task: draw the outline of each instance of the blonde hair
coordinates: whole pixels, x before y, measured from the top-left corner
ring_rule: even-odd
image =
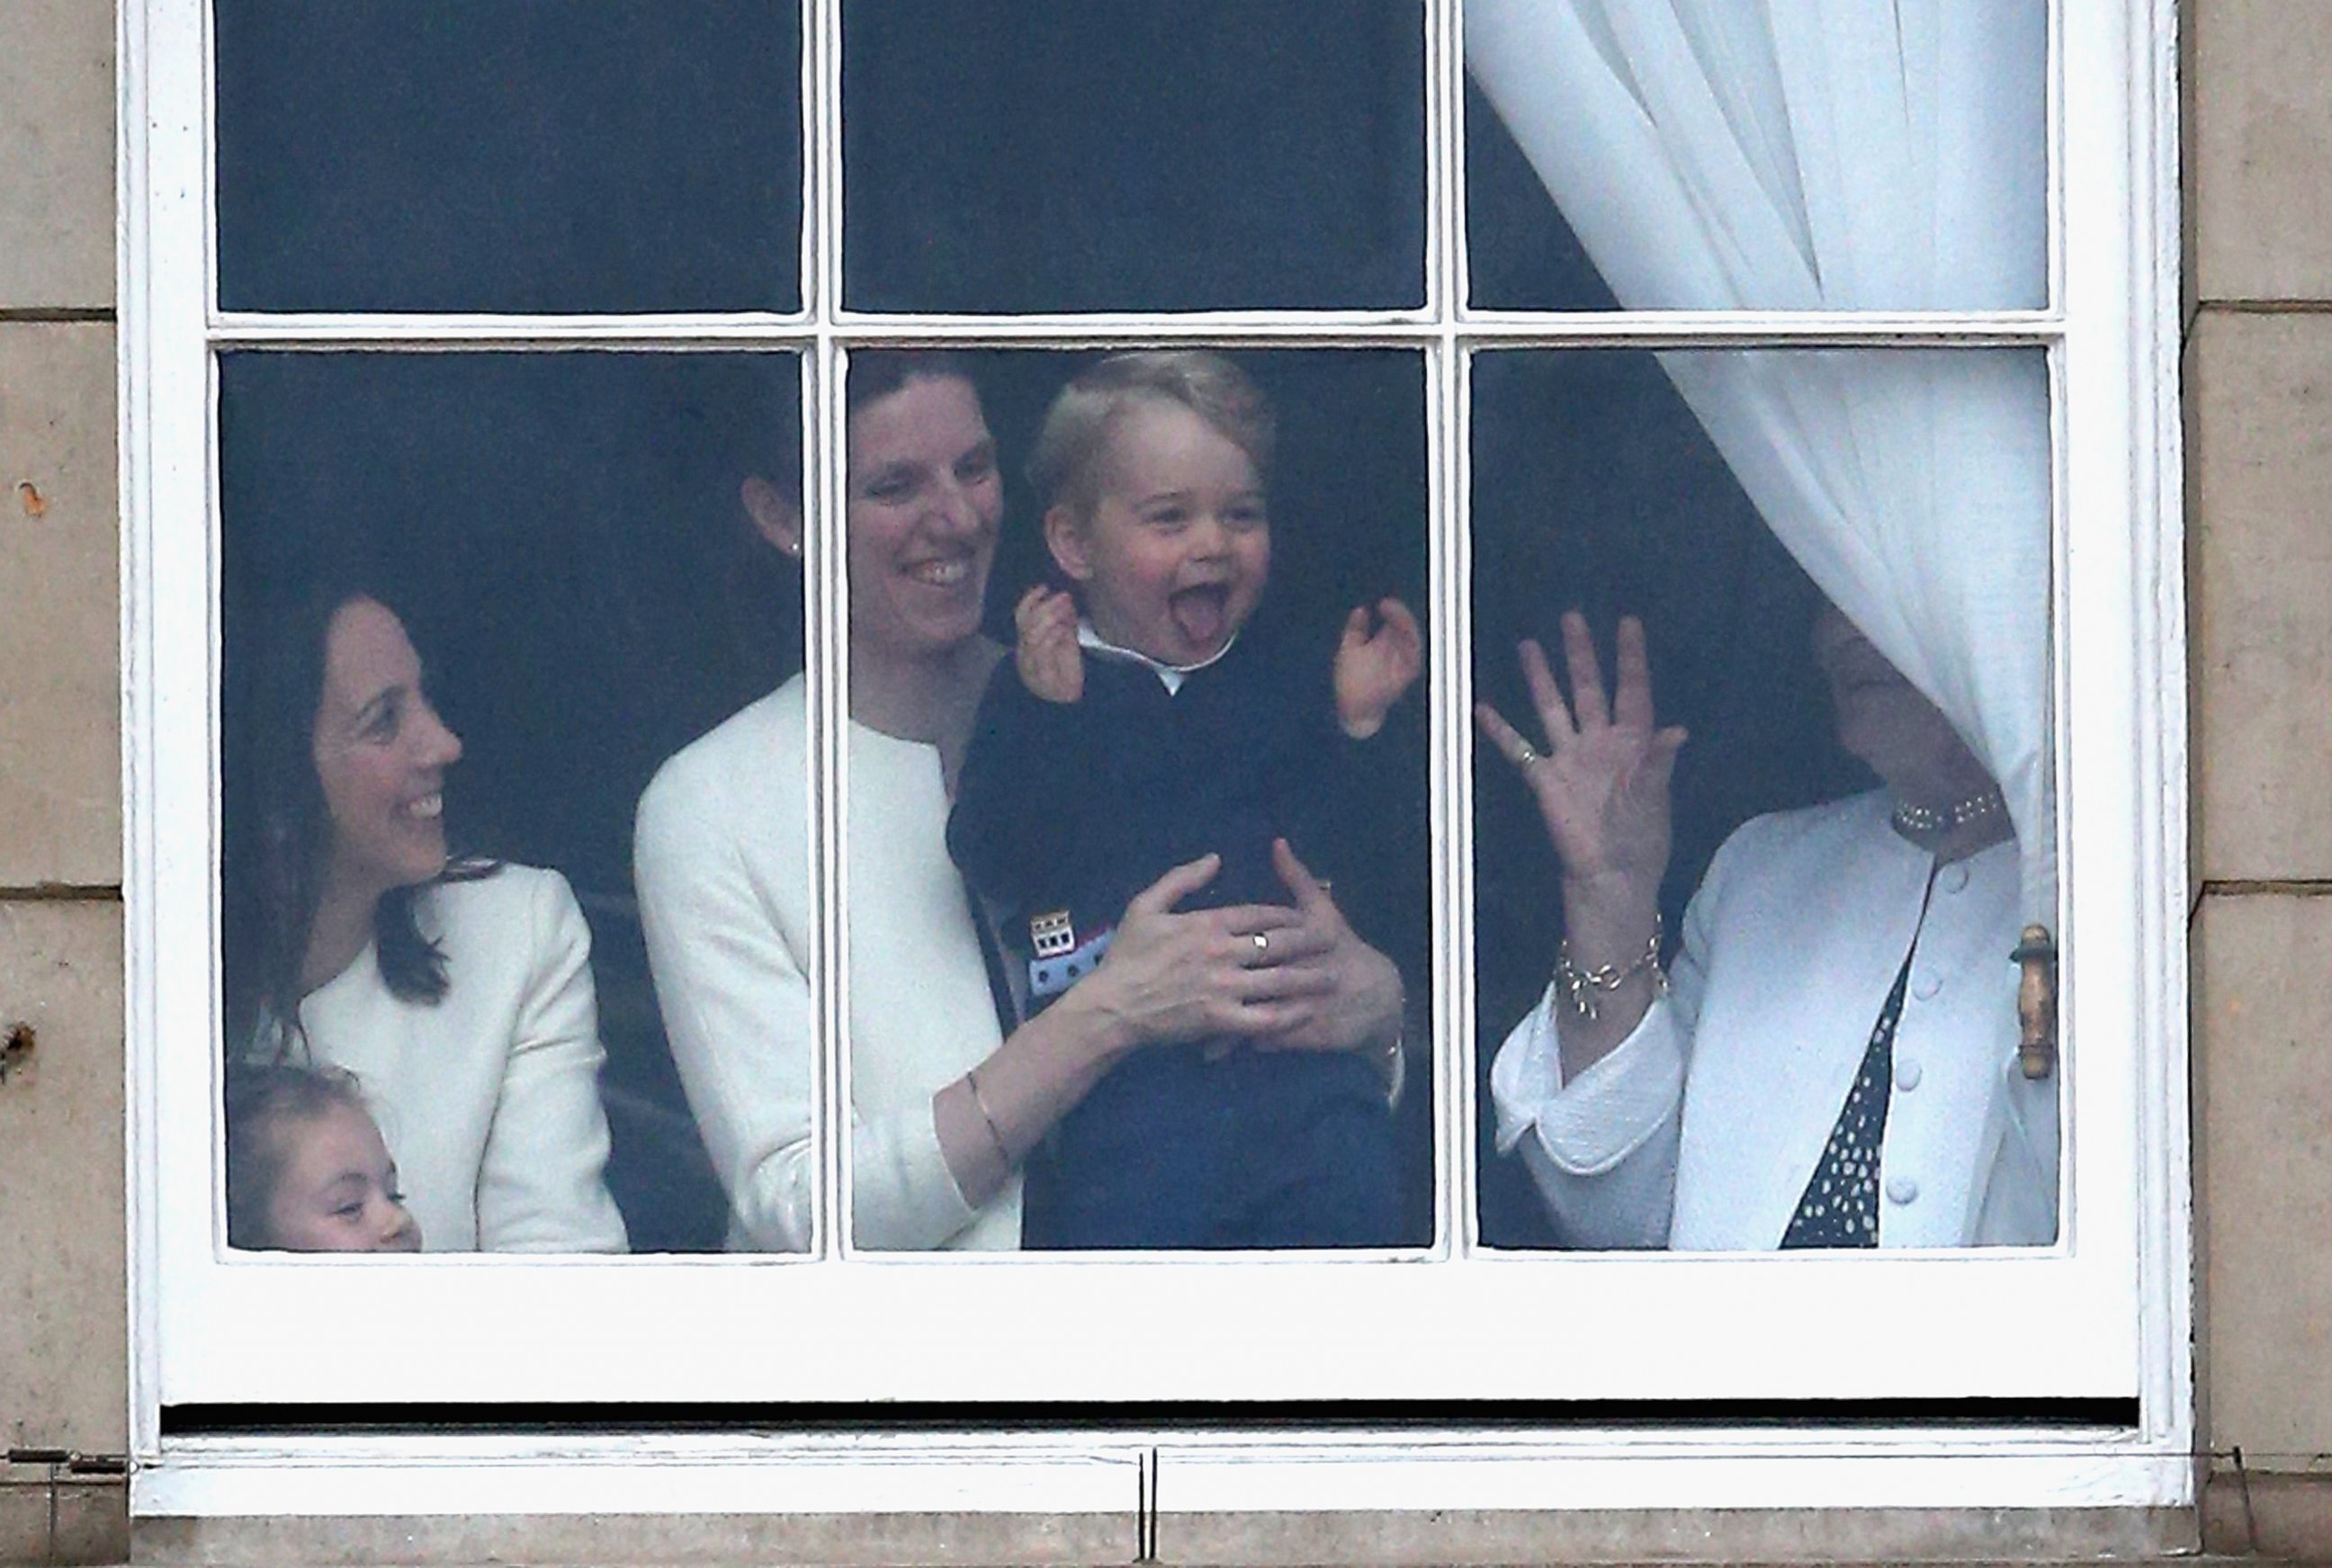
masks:
[[[1052,402],[1027,465],[1033,490],[1045,508],[1066,505],[1083,520],[1099,501],[1099,473],[1115,423],[1131,406],[1168,401],[1189,409],[1244,453],[1262,481],[1268,478],[1276,425],[1267,399],[1244,371],[1224,356],[1208,350],[1137,350],[1108,356],[1073,379]]]

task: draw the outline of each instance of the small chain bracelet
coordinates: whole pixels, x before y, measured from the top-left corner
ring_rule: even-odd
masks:
[[[967,1070],[964,1078],[973,1104],[985,1124],[989,1135],[1008,1174],[1018,1162],[995,1117],[987,1104],[979,1084],[975,1070]]]
[[[1608,963],[1583,970],[1573,962],[1570,942],[1566,937],[1559,948],[1554,977],[1573,1013],[1583,1022],[1593,1023],[1599,1019],[1604,1000],[1637,976],[1649,971],[1656,996],[1667,993],[1666,977],[1659,965],[1664,926],[1656,913],[1652,932],[1642,952],[1627,964]]]

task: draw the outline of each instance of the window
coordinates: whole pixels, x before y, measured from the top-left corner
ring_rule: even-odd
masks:
[[[148,0],[128,11],[128,487],[132,1022],[142,1449],[186,1486],[205,1430],[316,1410],[687,1407],[712,1417],[903,1402],[1285,1419],[1338,1402],[1467,1429],[1492,1413],[1536,1424],[1476,1454],[1467,1494],[1526,1500],[1556,1455],[1624,1451],[1596,1432],[1614,1410],[2056,1422],[1985,1499],[2176,1499],[2191,1412],[2184,1382],[2181,784],[2168,374],[2168,11],[2041,0],[1900,7],[1900,27],[1807,1],[1027,5],[967,33],[940,5],[263,8]],[[1036,1045],[1007,1062],[999,1006],[1033,1012],[1108,926],[1128,940],[1123,890],[1013,894],[980,885],[977,915],[936,856],[950,792],[1050,820],[1108,792],[1084,858],[1137,889],[1208,842],[1133,818],[1254,810],[1240,904],[1275,895],[1266,844],[1286,832],[1401,998],[1381,1025],[1259,1052],[1214,1028],[1160,1034],[1181,1087],[1127,1089],[1115,1121],[1027,1114]],[[296,1043],[353,1073],[383,1149],[405,1167],[420,1257],[323,1259],[235,1234],[226,1103],[257,1041]],[[1516,643],[1642,618],[1657,722],[1689,729],[1653,866],[1631,861],[1630,949],[1592,942],[1565,873],[1610,870],[1541,820],[1562,752]],[[1277,411],[1269,454],[1228,416],[1176,427],[1239,475],[1197,525],[1243,537],[1171,573],[1097,560],[1106,496],[1133,484],[1117,407],[1079,467],[1022,477],[1062,387],[1126,350],[1193,350]],[[1132,649],[1246,706],[1147,795],[1042,739],[1033,754],[967,719],[1019,594],[1075,588],[1089,646],[1078,668],[1161,706]],[[1742,824],[1869,789],[1831,732],[1897,672],[1978,770],[1965,794]],[[1657,1042],[1734,1034],[1727,1009],[1770,985],[1768,1037],[1847,983],[1792,967],[1851,951],[1876,981],[1836,1007],[1859,1049],[1818,1072]],[[1276,1217],[1282,1192],[1369,1176],[1366,1226],[1162,1219],[1129,1243],[1125,1205],[1200,1183]],[[2039,923],[2058,944],[2057,1056],[2011,1082],[2015,972],[1993,926]],[[1875,1177],[1843,1123],[1811,1170],[1720,1135],[1791,1117],[1820,1134],[1859,1080],[1897,1132]],[[1390,1438],[1273,1449],[1362,1505],[1371,1465],[1421,1498],[1456,1474]],[[1976,1446],[1940,1429],[1826,1448],[1718,1427],[1654,1446],[1664,1457],[1847,1450],[1905,1460]],[[1420,627],[1414,684],[1390,676],[1365,723],[1330,672],[1346,640]],[[1994,1162],[1912,1167],[1920,1127],[2009,1115],[2010,1198]],[[1549,1095],[1594,1086],[1617,1103],[1672,1060],[1671,1112],[1569,1133]],[[1841,1180],[1885,1240],[1776,1250]],[[1650,1206],[1567,1208],[1571,1180],[1654,1155]],[[1796,891],[1755,868],[1780,834],[1857,834]],[[955,389],[873,464],[868,414],[921,386]],[[1343,1108],[1366,1152],[1255,1109],[1276,1094]],[[1954,1070],[1949,1011],[1971,974],[1994,1055]],[[1909,844],[1916,879],[1880,918],[1852,901]],[[895,683],[940,661],[952,672],[951,720]],[[299,794],[320,837],[261,875]],[[1229,1438],[1165,1444],[1204,1488]],[[919,484],[953,498],[878,535],[846,518],[902,515]],[[1808,641],[1825,596],[1863,653]],[[1964,891],[1997,907],[1952,959]],[[942,1071],[886,1039],[955,1039]],[[1276,716],[1311,694],[1279,775]],[[1596,1035],[1599,996],[1644,1021]]]

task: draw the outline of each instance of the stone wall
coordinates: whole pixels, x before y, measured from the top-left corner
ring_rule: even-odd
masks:
[[[0,1083],[0,1446],[118,1455],[127,1445],[118,643],[113,7],[103,0],[0,0],[0,1037],[15,1037]],[[126,1495],[119,1480],[67,1477],[53,1498],[47,1465],[0,1466],[0,1559],[118,1557],[127,1549]]]
[[[2310,1481],[2332,1451],[2332,1075],[2325,1071],[2332,1013],[2332,5],[2323,0],[2198,0],[2191,6],[2186,139],[2191,316],[2186,345],[2193,793],[2194,814],[2193,994],[2203,1429],[2214,1471],[2209,1511],[2213,1543],[2332,1554],[2332,1475]]]

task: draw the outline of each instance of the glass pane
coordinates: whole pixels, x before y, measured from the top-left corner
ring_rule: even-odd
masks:
[[[722,1018],[806,1003],[807,983],[754,990],[720,966],[739,943],[725,912],[772,890],[808,904],[802,775],[766,760],[723,776],[720,724],[801,666],[800,576],[754,528],[747,496],[783,531],[798,518],[798,359],[788,355],[244,354],[221,359],[225,949],[232,1229],[237,1245],[314,1249],[339,1233],[279,1229],[266,1206],[293,1201],[318,1104],[349,1098],[310,1073],[247,1072],[273,1058],[345,1068],[391,1154],[429,1250],[718,1249],[729,1228],[722,1178],[749,1162],[750,1139],[701,1140],[688,1099],[719,1076],[701,1041]],[[741,862],[711,835],[758,831],[763,860]],[[771,1073],[769,1100],[808,1106],[807,1089]]]
[[[1896,311],[2039,308],[2047,301],[2047,0],[1961,0],[1909,7],[1835,7],[1807,0],[1706,5],[1694,0],[1587,0],[1559,6],[1531,0],[1470,0],[1466,9],[1467,230],[1471,305],[1481,309]]]
[[[1027,0],[968,8],[956,0],[848,0],[845,6],[845,300],[854,310],[980,312],[1417,306],[1423,301],[1423,24],[1419,6],[1399,0]]]
[[[849,825],[855,1241],[866,1249],[1295,1248],[1420,1246],[1432,1238],[1427,791],[1422,611],[1427,583],[1423,363],[1410,351],[1219,353],[1182,350],[1107,356],[1037,351],[854,355],[848,398],[851,649]],[[1285,837],[1300,865],[1276,865],[1273,838]]]
[[[1494,1247],[1739,1248],[2048,1244],[2056,1235],[2058,1078],[2020,1062],[2020,934],[2026,921],[2055,925],[2055,831],[2048,717],[2050,470],[2045,359],[2039,351],[1510,352],[1475,359],[1473,669],[1485,719],[1475,779],[1482,1237]],[[1524,638],[1544,647],[1552,674],[1534,695]]]
[[[325,6],[216,0],[219,297],[227,310],[620,312],[798,309],[801,169],[798,7],[722,0],[682,6],[611,0],[582,6],[522,0],[345,0]]]

